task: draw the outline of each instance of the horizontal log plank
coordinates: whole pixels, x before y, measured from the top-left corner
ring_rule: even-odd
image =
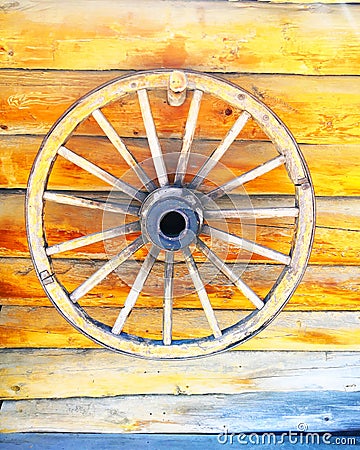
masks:
[[[360,173],[358,159],[356,155],[360,153],[360,144],[339,145],[301,145],[301,149],[309,166],[317,196],[337,196],[360,195]],[[31,167],[42,140],[42,136],[3,136],[0,142],[0,188],[22,188],[26,187]],[[220,161],[226,166],[237,176],[271,159],[276,155],[272,144],[265,142],[236,141]],[[130,169],[121,157],[117,155],[111,145],[105,138],[78,136],[72,139],[72,149],[90,160],[95,162],[118,176],[123,176]],[[52,189],[69,189],[98,190],[107,189],[106,185],[100,180],[60,158],[56,162],[48,185]],[[288,178],[283,169],[276,169],[244,185],[248,193],[256,194],[267,193],[272,194],[286,194],[291,192]],[[146,142],[141,139],[127,139],[128,145],[140,161],[149,158],[150,154]],[[209,141],[194,141],[193,146],[194,151],[200,155],[207,155],[211,148],[215,148],[216,143]],[[180,142],[173,140],[162,140],[161,145],[165,154],[179,151],[181,146]],[[212,177],[217,177],[221,179],[224,175],[217,171]]]
[[[184,362],[163,361],[160,366],[157,361],[133,359],[129,365],[129,358],[107,350],[22,349],[24,350],[0,350],[0,367],[1,375],[0,396],[3,400],[45,398],[94,397],[109,397],[122,395],[167,394],[234,394],[248,392],[260,392],[330,391],[351,392],[360,391],[360,353],[322,352],[310,352],[306,353],[290,352],[229,352],[209,358]]]
[[[317,227],[311,261],[315,264],[334,264],[339,265],[339,260],[344,265],[358,265],[360,252],[358,235],[359,231],[359,198],[319,198],[317,206]],[[79,208],[52,203],[46,209],[47,237],[49,245],[51,245],[97,231],[102,231],[102,211],[83,208],[79,215]],[[21,257],[29,255],[26,237],[24,219],[24,193],[2,190],[0,194],[2,207],[0,211],[0,256]],[[257,220],[258,225],[256,230],[258,242],[279,251],[288,252],[292,233],[291,226],[284,225],[283,221],[274,222],[267,219]],[[102,258],[107,257],[102,244],[93,244],[87,247],[58,255],[73,258]],[[279,197],[252,197],[252,203],[256,206],[262,207],[271,206],[284,206],[288,198]],[[109,227],[120,225],[121,220],[115,215],[106,214],[106,223]],[[228,260],[233,260],[238,255],[235,248],[229,252]],[[253,254],[252,262],[265,262],[265,258]],[[244,237],[253,237],[253,228],[249,226]],[[109,254],[113,254],[117,247],[113,249],[107,248]],[[238,232],[234,225],[233,232]],[[139,252],[140,258],[143,253]]]
[[[359,426],[360,393],[316,392],[270,393],[248,393],[235,395],[179,396],[158,395],[150,396],[130,396],[95,399],[94,398],[10,401],[4,402],[0,414],[0,431],[5,432],[50,432],[135,433],[212,433],[216,434],[213,438],[215,443],[219,433],[239,433],[272,431],[284,432],[284,430],[300,433],[299,427],[305,426],[307,432],[326,431],[344,431],[357,430]]]
[[[222,75],[256,96],[274,110],[290,129],[299,143],[320,144],[358,144],[360,133],[359,129],[360,115],[360,78],[352,76],[334,77],[312,77],[269,75]],[[11,70],[0,72],[0,133],[4,135],[25,134],[46,134],[51,126],[66,109],[81,96],[105,82],[125,73],[123,72],[92,72],[24,71]],[[222,139],[234,122],[239,113],[231,108],[225,103],[206,95],[203,99],[199,115],[198,125],[195,132],[195,139]],[[166,93],[161,91],[153,91],[150,96],[150,100],[159,137],[173,138],[182,136],[188,112],[190,98],[180,107],[175,108],[166,104]],[[134,95],[103,109],[108,117],[122,137],[146,136],[137,99]],[[266,136],[251,119],[240,135],[241,139],[263,140]],[[87,135],[103,135],[95,119],[88,119],[78,129],[77,133]]]
[[[304,5],[300,8],[296,5],[288,4],[284,6],[247,2],[164,1],[160,4],[155,1],[143,1],[132,4],[126,1],[109,0],[89,5],[87,1],[63,2],[60,8],[55,0],[47,2],[46,6],[40,1],[23,0],[4,3],[2,9],[7,12],[0,17],[2,29],[0,63],[3,68],[62,69],[138,69],[161,67],[191,67],[195,69],[213,71],[318,74],[359,74],[360,69],[358,55],[359,42],[356,25],[360,20],[360,11],[357,5],[330,5],[322,6]]]
[[[352,310],[359,310],[360,284],[360,267],[356,266],[347,267],[341,266],[309,266],[302,282],[285,308],[289,311]],[[12,306],[50,306],[50,301],[45,295],[36,275],[31,260],[27,258],[0,258],[0,304]],[[81,304],[85,306],[93,306],[116,307],[123,304],[129,290],[119,276],[111,275],[81,300]],[[228,280],[219,274],[215,274],[207,288],[214,309],[252,309],[252,306]],[[90,263],[83,260],[62,259],[58,261],[56,267],[59,273],[64,274],[61,278],[62,283],[71,291],[77,287],[102,264],[98,262]],[[241,277],[260,297],[264,297],[280,272],[280,266],[250,265]],[[183,297],[176,297],[174,306],[184,308],[194,308],[199,306],[199,301],[195,292]],[[137,303],[137,307],[161,307],[163,299],[155,295],[140,295]],[[135,271],[130,264],[125,270]]]
[[[360,337],[359,318],[357,312],[283,312],[273,323],[257,336],[237,348],[241,350],[258,350],[345,351],[360,351]],[[99,346],[86,338],[67,323],[53,307],[38,308],[3,306],[0,315],[0,348],[95,348]],[[174,310],[173,327],[173,339],[194,338],[211,334],[208,323],[202,310]],[[148,338],[161,339],[162,319],[162,311],[158,309],[134,309],[127,321],[124,328],[124,332],[143,336]],[[85,310],[95,319],[112,326],[119,313],[120,308],[96,308],[90,307]],[[229,326],[239,321],[243,315],[240,311],[232,310],[223,311],[219,310],[215,312],[221,327]]]
[[[46,235],[49,246],[95,232],[123,225],[124,215],[116,213],[107,213],[103,215],[103,211],[73,206],[47,201],[45,209]],[[0,235],[0,256],[28,256],[28,249],[25,228],[25,220],[23,211],[24,205],[24,196],[22,192],[6,191],[4,190],[0,192],[4,207],[0,212],[0,230],[4,230]],[[244,237],[251,240],[256,238],[259,243],[272,247],[276,250],[288,253],[290,249],[290,244],[294,219],[284,219],[274,219],[276,223],[268,221],[264,225],[264,219],[257,221],[256,237],[252,218],[241,228],[238,221],[230,226],[232,233],[240,233],[241,229]],[[108,241],[96,243],[79,249],[62,253],[54,256],[86,258],[102,259],[114,256],[125,244],[124,239],[120,238]],[[268,197],[252,199],[251,204],[261,206],[270,202],[272,206],[289,202],[288,198]],[[251,257],[251,261],[265,261],[265,257],[244,251],[241,257],[246,261]],[[85,197],[95,199],[106,200],[109,193],[85,193]],[[238,257],[238,248],[229,249],[228,254],[224,256],[230,261]],[[146,249],[142,249],[136,254],[138,259],[142,259],[146,253]],[[224,246],[222,241],[217,241],[217,250],[221,253]],[[199,261],[205,261],[199,251]],[[81,197],[81,192],[72,193]],[[118,202],[123,202],[123,198],[117,199]],[[276,226],[268,228],[267,224]],[[136,219],[132,217],[128,220],[132,221]]]

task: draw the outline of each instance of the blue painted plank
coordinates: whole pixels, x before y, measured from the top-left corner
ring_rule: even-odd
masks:
[[[5,401],[0,412],[0,428],[4,433],[17,432],[130,433],[152,433],[156,434],[169,433],[213,434],[220,432],[225,428],[235,433],[251,431],[262,432],[271,431],[280,432],[304,430],[315,432],[340,432],[360,429],[360,392],[296,392],[292,393],[272,392],[253,392],[233,395],[195,395],[191,396],[181,395],[176,396],[162,395],[127,396],[96,398],[75,398],[69,399]]]
[[[184,450],[188,449],[195,450],[205,450],[233,448],[246,448],[251,450],[260,448],[272,450],[289,448],[307,450],[329,450],[329,445],[336,446],[342,449],[355,449],[360,447],[360,433],[344,433],[338,434],[324,433],[320,434],[314,433],[276,434],[272,433],[260,434],[255,433],[228,435],[207,435],[195,434],[191,435],[137,434],[128,435],[120,434],[80,434],[58,433],[17,433],[0,435],[0,450],[100,450]]]

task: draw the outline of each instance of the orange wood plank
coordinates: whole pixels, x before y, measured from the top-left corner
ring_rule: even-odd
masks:
[[[165,1],[161,2],[141,0],[133,4],[127,1],[110,0],[90,4],[86,1],[68,2],[49,1],[45,5],[38,1],[23,0],[4,4],[0,25],[2,30],[0,60],[1,67],[55,69],[139,69],[159,67],[189,67],[205,71],[251,72],[317,74],[359,74],[360,68],[358,54],[359,43],[356,24],[360,23],[360,11],[357,5],[328,5],[324,7],[270,4],[247,2]]]
[[[359,127],[360,117],[360,78],[355,76],[332,77],[313,77],[270,75],[222,75],[252,93],[274,110],[290,129],[299,143],[322,144],[358,144],[360,135]],[[25,71],[0,71],[0,133],[4,135],[23,134],[45,134],[64,111],[81,96],[124,72],[91,72]],[[222,139],[234,122],[239,113],[213,97],[204,96],[196,132],[196,139]],[[151,93],[150,98],[159,136],[173,138],[182,136],[188,112],[189,100],[182,106],[174,108],[166,104],[166,94],[160,91]],[[145,135],[138,103],[136,97],[129,97],[121,100],[105,111],[121,136],[138,137]],[[264,140],[264,133],[251,120],[240,135],[241,139]],[[78,131],[82,134],[103,135],[96,122],[92,119],[82,124]]]
[[[360,296],[360,268],[356,266],[309,266],[302,282],[286,307],[287,311],[330,310],[359,310],[360,306],[358,300]],[[42,288],[35,273],[31,260],[27,258],[0,258],[0,301],[1,305],[24,306],[47,306],[51,305]],[[122,305],[129,289],[119,277],[112,274],[80,301],[83,306],[91,306],[114,307]],[[207,287],[213,307],[217,309],[249,309],[253,307],[228,280],[217,273]],[[100,266],[100,262],[89,263],[83,260],[62,259],[56,262],[57,273],[62,274],[59,278],[70,291],[78,286]],[[243,280],[262,297],[266,294],[280,272],[280,266],[250,265],[242,276]],[[195,308],[200,306],[197,295],[193,293],[185,297],[176,297],[175,306],[181,308]],[[158,296],[141,295],[137,302],[137,307],[162,307],[162,298]],[[186,268],[177,268],[178,273],[186,272]],[[134,268],[130,265],[122,270],[130,271]]]
[[[312,175],[315,191],[318,196],[344,196],[360,194],[360,160],[357,156],[360,152],[360,144],[333,145],[301,145],[301,149],[305,157]],[[22,188],[26,187],[32,164],[43,138],[39,136],[3,136],[0,142],[0,188]],[[234,143],[222,159],[223,164],[230,167],[236,176],[274,157],[275,153],[272,144],[265,142],[238,141]],[[112,147],[105,138],[78,136],[71,140],[73,150],[78,152],[92,161],[103,164],[111,172],[121,176],[128,170],[128,166],[114,151]],[[69,189],[98,190],[107,189],[103,182],[59,157],[50,178],[49,187],[53,189]],[[283,170],[278,169],[245,185],[247,192],[254,194],[268,193],[275,194],[284,194],[289,193],[288,177]],[[149,152],[146,142],[141,139],[128,139],[127,142],[140,161],[149,158]],[[205,155],[217,144],[211,141],[195,141],[194,150],[201,155]],[[162,140],[161,144],[164,152],[169,153],[176,151],[180,148],[180,142],[169,140]]]
[[[360,252],[358,211],[359,207],[359,198],[330,198],[318,199],[317,212],[317,226],[314,246],[310,263],[317,264],[330,264],[339,265],[339,261],[344,265],[358,265]],[[102,212],[83,208],[79,215],[79,208],[61,205],[53,203],[45,210],[49,245],[64,241],[102,229]],[[29,255],[25,230],[24,217],[24,193],[7,193],[3,191],[0,198],[2,205],[0,212],[0,256],[20,257]],[[257,239],[259,243],[280,251],[288,251],[292,234],[291,227],[281,221],[277,222],[264,220],[258,221],[257,232]],[[102,258],[106,257],[102,243],[93,245],[59,255],[74,258]],[[280,205],[285,199],[281,197],[275,197],[263,198],[259,197],[259,201],[253,205],[271,206]],[[113,214],[111,219],[106,222],[109,227],[119,225],[119,218]],[[230,250],[228,260],[232,261],[237,254],[236,249]],[[247,237],[252,236],[253,227],[243,228]],[[265,262],[264,258],[253,255],[252,262],[258,261]],[[232,232],[239,232],[236,226]],[[144,254],[139,251],[139,256]]]
[[[241,350],[285,350],[318,351],[360,351],[360,331],[358,314],[353,312],[283,312],[273,323],[257,336],[237,348]],[[0,346],[8,348],[94,348],[98,346],[69,325],[54,308],[35,308],[6,306],[1,309],[0,320]],[[210,335],[209,326],[202,310],[182,310],[174,313],[173,327],[174,339],[191,338]],[[162,311],[158,310],[137,309],[133,311],[126,324],[124,331],[133,334],[145,336],[149,338],[161,339]],[[87,312],[99,320],[112,326],[119,312],[119,308],[90,308]],[[239,311],[216,311],[219,323],[236,323],[239,319]]]

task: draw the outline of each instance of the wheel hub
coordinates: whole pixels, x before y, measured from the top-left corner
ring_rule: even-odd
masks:
[[[201,229],[203,222],[203,209],[199,198],[191,191],[185,188],[167,187],[163,187],[153,192],[147,197],[142,206],[140,213],[140,219],[142,231],[148,240],[161,250],[174,251],[187,247],[195,241]]]

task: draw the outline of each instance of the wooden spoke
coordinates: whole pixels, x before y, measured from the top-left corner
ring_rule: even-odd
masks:
[[[113,334],[120,334],[122,330],[126,320],[134,306],[138,297],[141,292],[145,282],[153,266],[160,251],[153,246],[152,246],[139,271],[132,287],[125,301],[124,306],[116,320],[112,330]]]
[[[205,313],[207,319],[214,336],[217,338],[222,336],[222,333],[220,329],[208,296],[198,270],[195,262],[193,258],[189,249],[185,248],[183,252],[188,269],[195,288]]]
[[[295,207],[279,207],[277,208],[252,208],[246,209],[206,210],[204,212],[204,218],[208,220],[220,221],[224,221],[224,219],[238,218],[243,219],[254,219],[267,218],[290,217],[297,217],[299,213],[299,209]]]
[[[207,175],[215,166],[231,145],[239,134],[245,125],[248,120],[251,116],[248,112],[244,111],[239,117],[229,131],[225,137],[219,145],[208,158],[190,183],[189,188],[196,189],[203,181]]]
[[[163,312],[163,341],[164,345],[171,345],[172,339],[172,319],[173,297],[174,273],[174,252],[166,252],[165,259],[164,282],[164,289]]]
[[[233,245],[240,247],[249,252],[257,254],[286,265],[290,264],[291,260],[290,256],[289,256],[256,243],[245,239],[224,231],[211,227],[204,225],[202,231],[202,233],[212,237],[216,238]]]
[[[144,241],[142,235],[126,247],[117,255],[113,258],[107,262],[97,271],[92,275],[83,283],[70,294],[70,299],[75,303],[97,285],[112,272],[119,267],[119,266],[144,245]]]
[[[138,93],[139,102],[147,136],[158,180],[161,187],[169,184],[166,166],[165,165],[161,148],[160,143],[158,138],[154,121],[152,114],[147,91],[146,89],[141,89],[137,91]]]
[[[140,180],[144,185],[148,191],[156,190],[156,185],[149,177],[139,164],[136,159],[126,146],[121,138],[111,124],[100,110],[96,109],[92,114],[92,115],[98,124],[104,132],[108,138],[126,162],[134,171],[137,175]]]
[[[197,121],[201,103],[203,92],[199,90],[194,90],[193,97],[190,105],[189,112],[186,124],[182,147],[177,166],[175,175],[174,184],[181,186],[186,172],[188,161],[190,154],[190,150],[194,136]]]
[[[263,164],[258,166],[251,170],[239,176],[217,188],[209,192],[206,196],[214,200],[218,198],[248,182],[273,170],[281,165],[285,162],[285,156],[280,155]]]
[[[94,233],[51,246],[46,249],[46,254],[49,256],[63,252],[76,249],[82,247],[99,242],[105,240],[115,238],[119,236],[127,234],[131,234],[135,232],[140,231],[140,222],[136,221],[120,226],[116,227],[103,231]]]
[[[197,247],[209,260],[219,270],[235,285],[236,285],[241,292],[255,305],[257,309],[261,309],[264,305],[264,303],[250,287],[239,277],[234,273],[224,261],[220,258],[202,241],[198,237],[197,242]]]
[[[133,198],[141,202],[146,198],[146,194],[138,190],[134,187],[117,178],[86,159],[78,155],[74,152],[67,148],[63,146],[61,146],[58,151],[58,155],[59,154],[79,167],[90,173]]]
[[[44,200],[50,201],[71,206],[84,207],[91,209],[105,210],[108,212],[120,213],[134,216],[138,216],[140,209],[138,206],[126,205],[103,201],[89,199],[66,194],[64,194],[52,191],[44,191]]]

